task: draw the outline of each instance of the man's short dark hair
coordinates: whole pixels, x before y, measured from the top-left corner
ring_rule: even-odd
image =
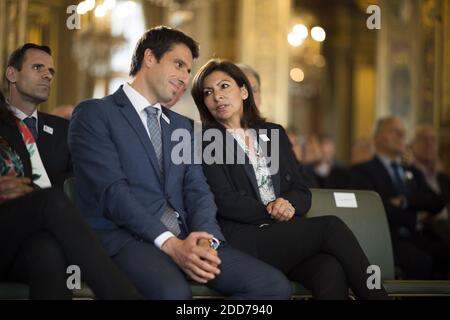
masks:
[[[158,62],[168,51],[172,50],[174,45],[179,44],[185,44],[190,50],[194,59],[198,58],[199,54],[199,48],[198,43],[193,40],[193,39],[182,32],[165,26],[157,26],[144,33],[137,43],[133,54],[129,76],[135,76],[142,66],[145,50],[150,49]]]
[[[22,68],[26,52],[30,49],[35,49],[40,50],[45,52],[51,56],[51,49],[47,46],[43,45],[39,45],[32,43],[27,43],[22,46],[14,50],[8,58],[7,67],[13,67],[17,70],[20,71]]]

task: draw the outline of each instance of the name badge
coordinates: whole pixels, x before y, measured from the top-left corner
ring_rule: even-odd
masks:
[[[259,135],[261,139],[265,142],[270,141],[269,137],[265,134],[261,134]]]
[[[336,192],[334,192],[334,196],[336,205],[336,207],[345,208],[356,208],[358,207],[356,197],[354,193]]]
[[[43,130],[45,132],[52,135],[53,133],[53,128],[50,127],[46,125],[44,125]]]
[[[161,113],[161,118],[165,120],[164,121],[168,124],[170,124],[170,119],[163,113]]]

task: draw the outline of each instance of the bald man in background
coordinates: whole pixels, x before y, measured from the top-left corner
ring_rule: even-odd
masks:
[[[252,67],[246,64],[242,63],[238,63],[237,66],[243,71],[245,75],[248,79],[250,83],[255,103],[258,109],[260,109],[261,105],[261,79],[259,73]]]
[[[413,163],[423,174],[428,185],[432,190],[448,199],[450,198],[450,176],[444,170],[440,162],[438,152],[438,138],[435,129],[429,125],[421,125],[416,130],[415,136],[412,142],[411,147],[413,158]],[[434,215],[424,211],[421,215],[425,229],[433,233],[445,241],[450,246],[450,224],[449,220],[450,202],[438,214]]]
[[[394,115],[378,120],[375,127],[374,138],[376,154],[372,160],[355,165],[351,169],[351,187],[355,189],[372,190],[378,192],[383,201],[390,228],[393,244],[395,263],[402,269],[402,278],[415,279],[447,279],[450,262],[450,247],[440,240],[429,236],[417,228],[417,217],[419,211],[426,211],[434,215],[438,214],[444,207],[448,201],[442,195],[435,192],[428,186],[422,173],[416,167],[404,165],[401,161],[402,157],[406,150],[406,129],[402,120]]]

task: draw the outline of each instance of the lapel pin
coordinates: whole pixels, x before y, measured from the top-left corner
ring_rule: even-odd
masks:
[[[413,178],[413,173],[410,171],[406,171],[405,174],[405,178],[408,180],[412,180]]]
[[[161,111],[161,116],[165,121],[166,123],[170,125],[170,119],[162,112]]]
[[[43,126],[43,131],[51,135],[53,134],[53,128],[50,127],[46,125]]]
[[[265,142],[270,141],[269,137],[265,134],[261,134],[259,135],[261,139]]]

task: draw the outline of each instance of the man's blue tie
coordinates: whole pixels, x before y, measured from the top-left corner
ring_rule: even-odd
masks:
[[[150,134],[150,138],[155,152],[157,157],[160,171],[161,178],[164,179],[164,169],[163,162],[162,145],[161,130],[158,118],[159,109],[150,106],[145,109],[147,116],[147,126]],[[176,213],[171,206],[167,206],[164,211],[162,216],[161,216],[160,220],[174,235],[178,236],[181,232]]]
[[[405,182],[401,175],[400,170],[400,166],[397,162],[393,161],[390,163],[394,173],[394,183],[396,186],[398,192],[406,197],[407,197],[407,187]]]
[[[37,141],[38,135],[36,121],[37,120],[33,117],[28,117],[23,120],[23,121],[26,125],[30,131],[33,136],[35,140],[36,141]]]
[[[158,118],[159,109],[154,107],[150,106],[145,109],[147,116],[147,126],[150,134],[150,138],[155,152],[157,157],[159,167],[161,176],[165,175],[163,173],[164,168],[163,165],[162,142],[161,134],[161,130]]]

